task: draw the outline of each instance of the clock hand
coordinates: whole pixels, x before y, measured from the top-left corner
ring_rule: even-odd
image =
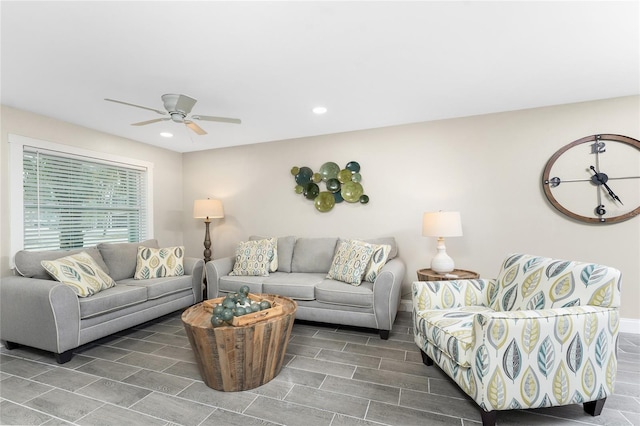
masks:
[[[619,203],[623,205],[622,201],[620,199],[611,189],[606,183],[607,178],[604,178],[600,176],[603,175],[606,177],[606,175],[597,172],[594,166],[590,166],[590,169],[594,172],[594,176],[599,183],[604,186],[608,193],[613,199],[618,201]]]

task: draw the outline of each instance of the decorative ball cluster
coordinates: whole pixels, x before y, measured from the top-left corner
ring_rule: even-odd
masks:
[[[314,201],[315,208],[321,212],[325,212],[329,211],[338,203],[345,201],[352,203],[358,202],[365,204],[369,202],[369,197],[365,195],[361,182],[360,166],[358,162],[354,161],[349,161],[343,170],[334,162],[328,162],[323,164],[320,168],[318,173],[314,173],[312,169],[306,166],[300,167],[295,166],[291,169],[291,173],[294,177],[296,182],[295,192],[302,195],[306,198]],[[320,191],[319,183],[325,182],[326,191]]]
[[[219,327],[227,324],[232,325],[233,317],[241,316],[261,311],[272,307],[270,302],[266,300],[258,302],[252,301],[249,297],[249,287],[245,285],[240,288],[237,293],[228,294],[222,301],[222,302],[214,307],[212,312],[211,323],[213,327]]]

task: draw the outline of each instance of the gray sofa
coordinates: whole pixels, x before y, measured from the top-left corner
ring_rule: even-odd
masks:
[[[0,279],[0,338],[8,349],[24,345],[53,352],[58,363],[69,362],[75,348],[95,340],[189,306],[202,300],[203,259],[184,258],[184,276],[134,280],[138,245],[159,248],[156,239],[139,243],[101,244],[96,247],[70,251],[18,252],[15,257],[16,270],[21,274]],[[87,297],[80,297],[68,286],[52,279],[40,264],[41,260],[53,260],[85,250],[114,281],[117,285]]]
[[[298,304],[296,319],[378,329],[382,339],[387,339],[395,319],[400,301],[402,280],[405,274],[405,264],[399,257],[395,238],[379,238],[362,241],[378,244],[389,244],[392,248],[388,259],[374,283],[364,281],[358,286],[326,278],[332,262],[338,239],[337,237],[323,238],[297,238],[293,236],[277,238],[278,267],[276,272],[272,272],[267,276],[229,276],[235,264],[235,257],[220,258],[206,263],[205,268],[207,280],[207,297],[211,299],[236,291],[243,285],[248,285],[252,293],[276,294],[292,298]],[[264,237],[253,236],[249,239],[259,239]]]

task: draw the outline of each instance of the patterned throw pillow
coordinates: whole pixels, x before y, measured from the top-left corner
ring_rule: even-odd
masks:
[[[178,246],[158,249],[144,246],[139,246],[137,250],[137,257],[136,270],[134,275],[134,279],[139,280],[154,278],[178,276],[184,275],[184,267],[183,263],[184,257],[184,246]]]
[[[373,253],[364,276],[364,280],[370,282],[375,282],[381,270],[387,262],[389,255],[391,251],[391,245],[375,245]]]
[[[70,286],[79,297],[88,297],[102,290],[112,287],[116,285],[115,281],[102,270],[91,256],[84,251],[79,253],[54,260],[44,260],[40,263],[54,279],[66,285]]]
[[[327,278],[345,282],[356,286],[360,285],[364,274],[374,251],[374,245],[369,244],[361,241],[352,240],[343,241],[339,244],[334,256]]]
[[[269,272],[273,272],[277,271],[278,267],[278,261],[277,242],[277,238],[275,237],[271,237],[266,240],[272,244],[272,256],[271,261],[269,265]]]
[[[236,258],[233,270],[228,275],[243,276],[268,276],[270,269],[277,268],[277,259],[275,254],[276,238],[270,238],[268,239],[240,242],[236,250]]]

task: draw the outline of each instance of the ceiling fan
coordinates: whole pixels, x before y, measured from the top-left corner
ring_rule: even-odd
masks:
[[[235,118],[230,118],[200,115],[189,115],[197,100],[188,96],[181,94],[165,94],[161,97],[164,104],[165,111],[117,100],[105,98],[106,101],[114,102],[155,112],[166,117],[140,122],[131,124],[135,126],[141,126],[163,121],[171,120],[177,123],[183,123],[189,128],[199,135],[204,135],[208,133],[192,120],[210,121],[240,124],[242,120]]]

